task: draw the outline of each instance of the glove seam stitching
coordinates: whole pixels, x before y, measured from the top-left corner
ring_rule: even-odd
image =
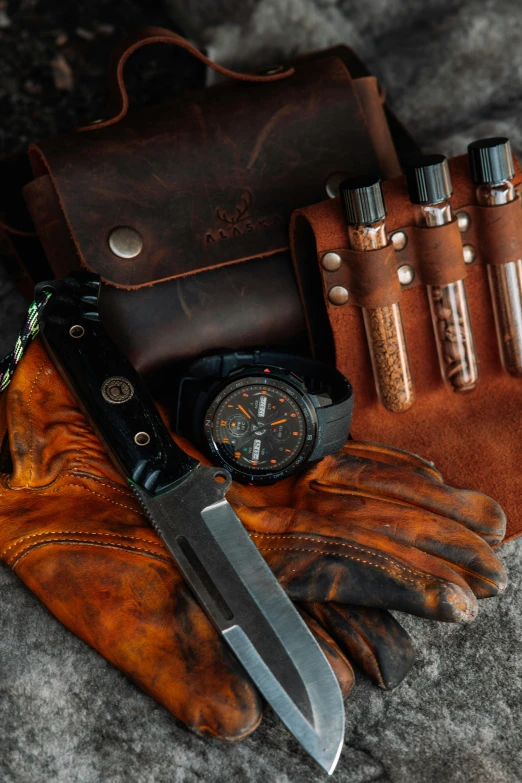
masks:
[[[339,546],[355,550],[386,561],[394,565],[398,569],[422,578],[426,581],[437,581],[443,584],[448,583],[440,577],[434,576],[429,576],[418,570],[410,568],[396,562],[382,554],[373,552],[361,546],[342,542],[325,542],[332,546]],[[303,551],[314,552],[322,554],[328,554],[364,562],[392,573],[390,569],[378,564],[376,564],[348,555],[320,550],[291,548],[287,551]],[[293,538],[293,536],[276,534],[251,533],[251,537],[275,536],[279,538]],[[300,540],[309,541],[316,544],[320,543],[315,539],[308,536],[301,536]],[[268,551],[278,551],[278,549],[268,549]],[[280,548],[282,552],[288,550]],[[417,581],[410,578],[408,581]]]
[[[163,544],[136,536],[132,536],[119,533],[110,533],[83,531],[65,530],[59,531],[47,531],[40,533],[36,533],[21,537],[0,553],[0,559],[4,559],[10,550],[16,547],[23,542],[36,538],[44,538],[47,536],[71,536],[75,535],[82,536],[101,536],[124,539],[131,541],[139,541],[163,548]]]
[[[87,470],[84,472],[73,469],[71,470],[67,470],[62,473],[63,476],[78,477],[83,477],[93,481],[112,490],[131,497],[129,489],[123,486],[119,485],[116,482],[106,483],[112,481],[109,479],[93,475]]]
[[[391,569],[383,565],[377,564],[359,557],[338,553],[329,553],[321,550],[306,548],[302,548],[280,547],[276,548],[266,547],[260,547],[260,551],[289,551],[304,552],[322,554],[332,554],[338,557],[363,563],[382,570],[390,574],[393,573]],[[403,580],[417,584],[420,580],[428,583],[431,581],[437,581],[445,584],[440,578],[435,577],[420,579],[410,578],[404,575]],[[398,566],[399,569],[415,574],[415,572],[405,568]]]
[[[145,521],[148,521],[147,518],[140,510],[111,499],[104,495],[93,490],[83,485],[73,482],[68,482],[60,485],[60,486],[50,489],[47,487],[40,488],[22,487],[10,490],[13,491],[27,490],[35,492],[41,491],[44,495],[60,492],[63,488],[71,486],[77,487],[84,491],[95,495],[106,501],[123,508],[136,514]],[[103,486],[113,489],[110,485],[104,484]],[[0,491],[0,496],[6,493]],[[125,490],[119,490],[121,491],[125,493]]]
[[[32,544],[24,549],[15,557],[10,565],[13,571],[22,559],[35,549],[52,544],[79,544],[85,546],[96,546],[104,548],[110,548],[125,551],[135,552],[139,554],[143,553],[147,556],[160,560],[163,562],[172,564],[172,560],[165,556],[142,547],[135,547],[116,544],[110,544],[106,542],[88,541],[83,541],[80,539],[52,539]]]
[[[44,359],[41,364],[31,386],[29,396],[27,402],[27,410],[30,423],[30,436],[29,459],[29,480],[32,481],[33,473],[33,460],[32,460],[34,444],[34,430],[31,406],[35,387],[46,364],[46,359]]]
[[[147,519],[145,515],[140,510],[111,499],[104,495],[80,484],[73,482],[69,482],[62,485],[64,487],[68,486],[80,488],[82,490],[90,493],[106,501],[130,511],[135,513],[140,516],[143,520]],[[51,491],[58,491],[62,488],[60,487]]]

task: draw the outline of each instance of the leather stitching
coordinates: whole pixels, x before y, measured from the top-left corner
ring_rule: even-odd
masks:
[[[59,491],[63,487],[70,487],[70,486],[79,488],[84,491],[92,494],[106,501],[130,511],[136,514],[141,518],[148,521],[145,515],[137,509],[131,506],[126,505],[115,500],[113,500],[104,495],[84,486],[84,485],[73,482],[69,482],[62,485],[63,486],[50,491],[55,492]]]
[[[259,547],[260,551],[294,551],[302,553],[306,552],[311,553],[315,553],[323,555],[327,554],[331,554],[341,558],[347,559],[363,563],[379,569],[391,574],[393,573],[391,569],[383,565],[377,564],[371,561],[356,557],[352,555],[348,555],[339,553],[330,553],[323,550],[304,548],[278,547],[278,548],[265,547]],[[431,577],[429,578],[421,574],[420,575],[424,579],[414,579],[404,576],[403,579],[410,582],[417,584],[421,581],[428,583],[431,581],[437,581],[446,584],[439,577]],[[405,569],[398,565],[398,569],[409,571],[409,569]]]
[[[90,474],[88,468],[85,473],[81,471],[73,469],[74,470],[67,470],[63,471],[62,475],[68,475],[76,478],[79,476],[83,476],[87,479],[95,481],[97,483],[114,491],[130,496],[130,490],[108,479]]]
[[[439,577],[433,575],[429,576],[419,570],[410,568],[398,563],[391,558],[377,552],[374,552],[361,546],[342,542],[334,542],[324,541],[327,545],[352,549],[386,561],[390,563],[400,570],[417,576],[426,581],[437,581],[445,585],[447,581]],[[392,573],[391,569],[353,556],[322,550],[318,550],[294,548],[282,548],[280,549],[268,549],[267,551],[303,551],[313,552],[321,554],[329,554],[359,561],[376,567]],[[273,536],[279,539],[288,539],[295,540],[295,535],[249,533],[253,537],[266,537]],[[299,540],[309,541],[316,544],[320,543],[315,538],[304,536],[299,536]],[[416,580],[403,577],[409,581],[415,582]]]
[[[0,559],[4,560],[9,551],[25,541],[37,538],[42,538],[48,536],[56,536],[60,535],[69,536],[94,536],[116,538],[131,541],[139,541],[163,548],[161,543],[149,540],[141,537],[126,535],[118,533],[110,533],[83,531],[66,530],[46,531],[21,537],[0,553]]]
[[[35,549],[52,544],[69,544],[71,545],[78,544],[82,546],[97,546],[103,548],[110,548],[122,551],[128,551],[146,555],[159,560],[163,562],[173,564],[172,559],[167,556],[142,547],[133,547],[129,545],[108,544],[107,542],[85,541],[74,539],[69,540],[61,538],[62,539],[52,539],[33,544],[27,547],[20,552],[18,554],[9,565],[14,570],[15,568],[25,556]]]
[[[31,413],[31,407],[32,399],[35,387],[47,361],[44,359],[41,364],[35,377],[31,385],[31,387],[27,402],[27,411],[30,424],[30,433],[29,460],[29,479],[31,482],[33,475],[33,460],[34,434],[33,421]]]
[[[98,493],[86,486],[73,482],[68,482],[49,490],[47,487],[24,487],[6,490],[0,490],[0,497],[7,492],[11,492],[23,490],[27,490],[33,492],[42,492],[44,496],[62,491],[63,488],[71,486],[77,487],[86,492],[93,494],[110,503],[123,508],[132,512],[148,523],[148,520],[144,513],[134,507],[123,504],[109,498],[105,495]],[[111,489],[116,489],[112,487],[108,487]],[[110,486],[104,484],[102,486]]]

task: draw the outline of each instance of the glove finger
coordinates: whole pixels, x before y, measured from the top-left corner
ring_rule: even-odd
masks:
[[[302,605],[311,616],[326,629],[346,656],[351,660],[384,690],[391,690],[401,683],[413,665],[415,654],[410,636],[390,613],[385,610],[345,605],[334,602],[324,603],[306,602]]]
[[[307,606],[295,605],[318,643],[325,656],[330,664],[339,684],[344,699],[347,698],[354,684],[355,678],[352,666],[338,645],[321,624],[305,610]]]
[[[322,495],[314,504],[316,512],[327,517],[335,516],[336,524],[344,523],[349,535],[353,525],[366,528],[370,532],[379,533],[394,541],[402,543],[413,549],[432,555],[448,565],[464,579],[479,599],[496,595],[506,587],[507,578],[503,565],[489,545],[478,535],[462,525],[427,511],[373,496],[345,495],[344,502],[340,502],[339,494],[335,492],[335,497],[327,499]]]
[[[317,492],[352,495],[362,492],[364,496],[376,495],[398,503],[424,509],[453,520],[474,531],[490,544],[499,543],[505,534],[506,524],[506,516],[498,503],[482,493],[470,490],[456,489],[429,478],[424,473],[359,458],[345,454],[332,458],[326,458],[330,463],[310,479],[310,487]]]
[[[423,472],[429,478],[434,479],[440,483],[444,483],[443,477],[432,462],[425,459],[418,455],[408,451],[392,446],[363,441],[353,440],[348,440],[340,453],[350,454],[353,456],[360,457],[406,469],[413,469]]]
[[[429,619],[457,622],[467,622],[473,619],[477,610],[477,599],[466,582],[453,568],[435,557],[376,532],[352,524],[348,529],[343,521],[322,518],[310,512],[275,508],[265,509],[251,509],[241,508],[239,512],[253,539],[274,572],[295,601],[338,601],[342,603],[403,611]],[[321,536],[309,531],[322,530]]]

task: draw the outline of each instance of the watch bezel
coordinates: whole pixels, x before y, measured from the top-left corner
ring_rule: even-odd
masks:
[[[315,408],[304,386],[301,390],[297,384],[303,383],[292,374],[271,367],[268,375],[265,371],[257,371],[253,368],[247,368],[241,376],[237,376],[233,379],[229,378],[215,393],[212,400],[205,413],[203,423],[203,435],[213,460],[231,473],[233,479],[242,483],[264,485],[275,483],[298,471],[308,460],[314,448],[317,437],[317,417]],[[253,473],[238,467],[234,462],[225,458],[214,438],[213,426],[215,413],[223,399],[232,392],[245,386],[262,384],[275,387],[288,394],[298,405],[302,412],[305,424],[305,435],[303,445],[297,456],[287,467],[272,473]]]

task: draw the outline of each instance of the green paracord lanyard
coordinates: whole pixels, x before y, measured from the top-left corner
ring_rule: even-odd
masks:
[[[36,337],[39,332],[39,314],[45,306],[52,293],[45,290],[29,307],[25,322],[18,336],[13,350],[0,361],[0,395],[6,390],[10,383],[17,365],[18,365],[31,342]]]

